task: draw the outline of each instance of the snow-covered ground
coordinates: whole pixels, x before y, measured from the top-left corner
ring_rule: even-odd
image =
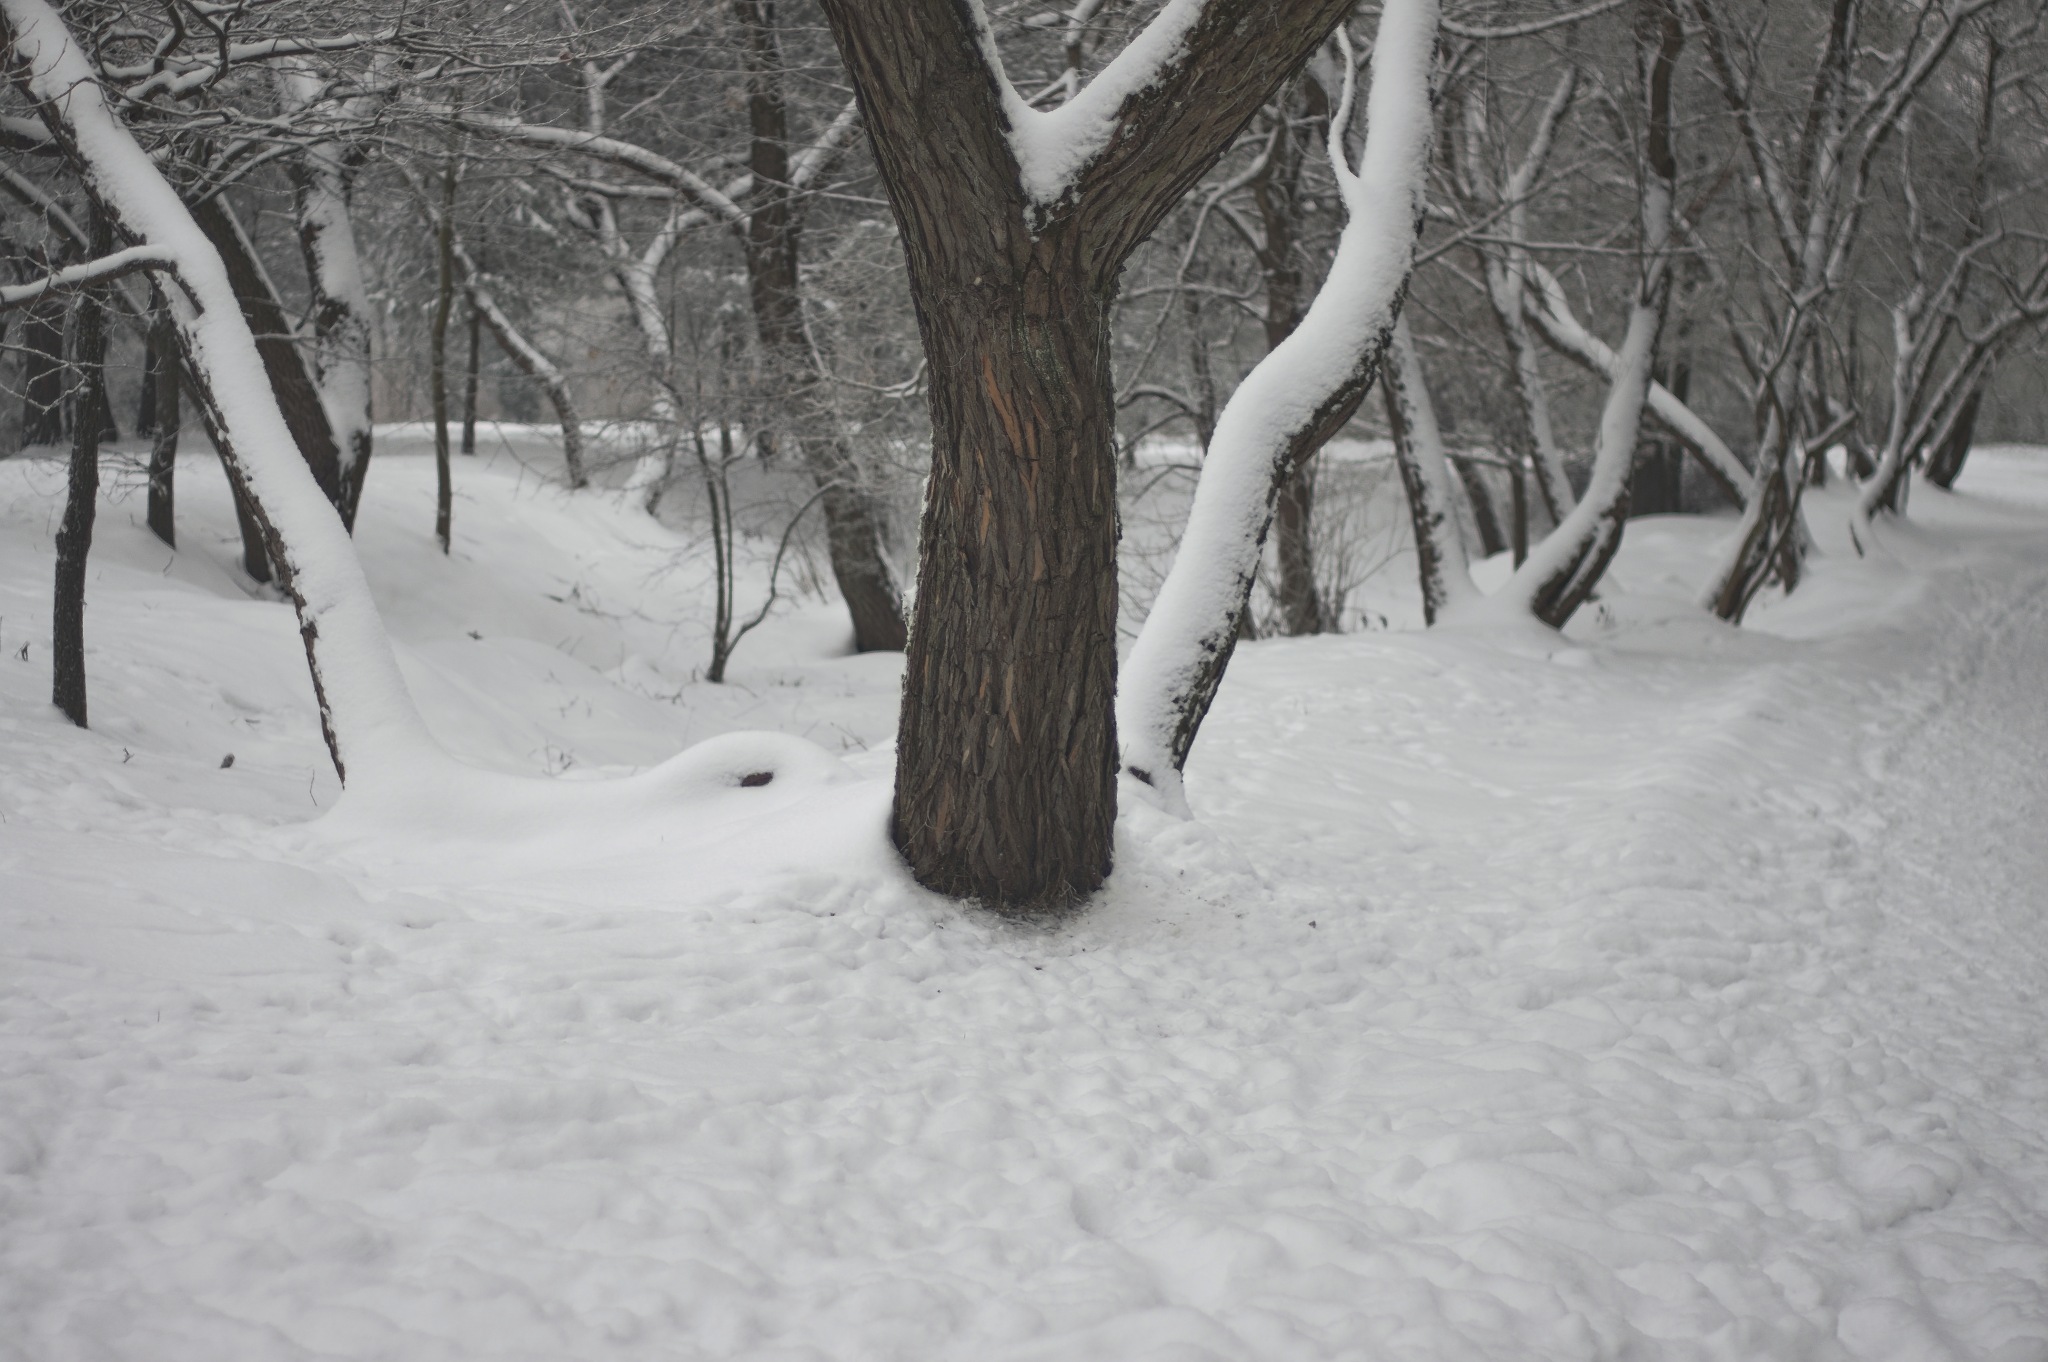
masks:
[[[25,1362],[277,1359],[1034,1359],[1170,1362],[1300,1359],[2048,1359],[2048,451],[1982,450],[1953,498],[1926,490],[1868,560],[1827,535],[1845,503],[1817,498],[1825,548],[1805,589],[1734,632],[1688,607],[1725,521],[1635,521],[1603,606],[1557,636],[1384,632],[1243,647],[1188,775],[1193,824],[1127,796],[1113,886],[1069,926],[1025,929],[932,898],[905,879],[882,836],[898,658],[844,656],[845,628],[825,602],[780,616],[742,646],[728,687],[702,683],[705,566],[684,539],[600,492],[570,497],[503,457],[460,464],[454,557],[432,551],[430,466],[401,456],[374,466],[359,542],[428,722],[464,758],[535,779],[483,813],[419,800],[400,815],[336,804],[289,610],[243,589],[218,471],[186,463],[176,555],[146,535],[132,484],[102,505],[87,620],[94,729],[73,730],[48,706],[47,577],[62,476],[55,464],[0,462],[0,1355]],[[637,807],[592,783],[746,728],[810,739],[726,738],[681,758]]]

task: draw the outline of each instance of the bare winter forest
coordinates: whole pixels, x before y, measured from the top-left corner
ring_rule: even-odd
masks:
[[[0,1358],[1967,1358],[2048,1361],[2048,371],[2048,4],[2041,0],[677,0],[0,0]]]

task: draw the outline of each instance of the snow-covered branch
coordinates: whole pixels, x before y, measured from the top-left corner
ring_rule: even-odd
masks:
[[[1359,164],[1353,169],[1344,148],[1354,101],[1350,80],[1330,124],[1329,156],[1348,216],[1328,276],[1299,326],[1247,376],[1221,412],[1178,553],[1121,675],[1117,716],[1126,767],[1171,791],[1224,674],[1296,441],[1351,410],[1378,367],[1394,325],[1412,261],[1432,143],[1431,84],[1439,11],[1436,0],[1389,0],[1382,13],[1373,59],[1367,137]]]
[[[0,0],[0,35],[5,37],[18,82],[92,198],[120,234],[162,255],[184,287],[167,293],[169,310],[195,391],[217,436],[228,472],[256,510],[282,587],[297,610],[325,736],[338,771],[353,781],[400,781],[421,755],[440,756],[406,689],[346,531],[302,459],[264,376],[265,369],[221,259],[174,191],[113,112],[88,60],[48,0]]]
[[[1531,275],[1537,289],[1523,297],[1527,316],[1558,352],[1612,383],[1620,373],[1620,360],[1611,347],[1585,327],[1571,310],[1562,285],[1549,270],[1533,265]],[[1701,465],[1739,505],[1746,505],[1754,492],[1754,479],[1718,433],[1661,383],[1652,382],[1647,401],[1649,413],[1698,459]]]
[[[127,248],[103,257],[61,269],[31,283],[15,286],[0,287],[0,312],[26,307],[53,291],[68,290],[127,277],[145,271],[175,272],[176,262],[165,250],[147,245]]]
[[[1471,40],[1504,40],[1538,35],[1606,14],[1620,7],[1630,0],[1594,0],[1594,2],[1568,12],[1520,22],[1497,25],[1470,24],[1445,16],[1443,30],[1450,35]]]

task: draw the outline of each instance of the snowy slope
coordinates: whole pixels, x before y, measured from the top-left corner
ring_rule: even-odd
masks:
[[[1877,559],[1825,558],[1808,587],[1738,634],[1687,607],[1724,524],[1636,521],[1601,618],[1555,635],[1381,633],[1243,647],[1188,773],[1196,824],[1151,811],[1128,785],[1113,887],[1072,926],[1024,930],[926,896],[902,876],[883,837],[896,662],[847,656],[830,606],[812,605],[742,647],[731,688],[700,684],[702,574],[675,535],[599,494],[572,499],[500,464],[461,466],[455,560],[430,552],[430,469],[400,458],[373,471],[362,542],[428,722],[463,756],[512,772],[568,771],[561,798],[528,798],[517,825],[434,807],[308,822],[333,802],[288,611],[237,588],[225,504],[196,463],[186,477],[187,547],[174,556],[145,537],[134,499],[104,505],[88,623],[95,731],[72,731],[44,704],[55,468],[0,463],[0,1357],[28,1359],[1272,1359],[1403,1358],[2048,1359],[2048,1071],[2039,1040],[2048,948],[2041,822],[2048,737],[2048,455],[1980,454],[1955,498],[1923,490]],[[846,759],[768,738],[728,738],[685,757],[639,810],[574,777],[653,765],[708,735],[753,728],[806,737]],[[732,783],[754,761],[778,770],[764,789]]]

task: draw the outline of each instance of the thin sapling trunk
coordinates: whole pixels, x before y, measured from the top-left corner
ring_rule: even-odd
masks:
[[[430,331],[430,382],[437,482],[435,534],[444,555],[450,553],[452,528],[452,474],[448,425],[447,336],[454,295],[453,221],[456,198],[456,163],[452,151],[443,171],[441,210],[435,221],[437,276],[435,303]]]
[[[100,407],[104,402],[105,325],[101,289],[89,286],[81,290],[76,304],[74,349],[78,416],[74,421],[65,511],[57,534],[53,614],[53,702],[75,724],[83,729],[88,723],[84,638],[84,620],[87,562],[92,539],[99,482]],[[104,215],[95,210],[91,216],[91,248],[94,259],[112,252],[112,235]]]
[[[166,305],[159,300],[153,313],[148,345],[156,371],[152,388],[151,451],[149,463],[146,517],[149,528],[167,546],[176,547],[174,485],[181,420],[180,365],[175,328]]]

